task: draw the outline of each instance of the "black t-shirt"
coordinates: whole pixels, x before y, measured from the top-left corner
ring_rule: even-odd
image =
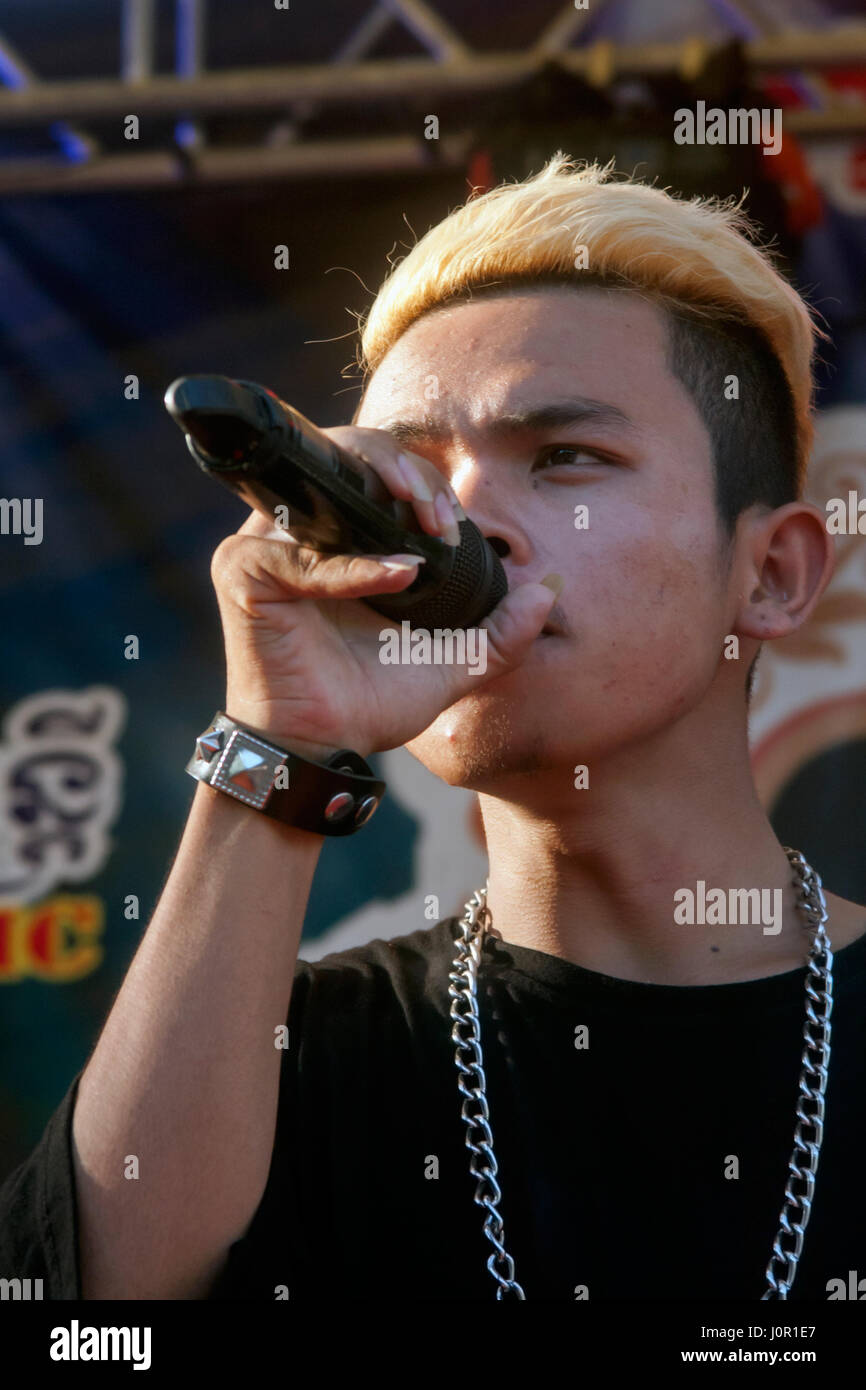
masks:
[[[760,1299],[781,1211],[793,1146],[805,1015],[805,968],[749,982],[687,988],[614,979],[544,953],[487,937],[478,982],[481,1037],[506,1245],[527,1300],[573,1301],[582,1286],[590,1299]],[[430,928],[298,964],[291,1002],[272,1164],[265,1193],[244,1237],[233,1246],[210,1298],[273,1300],[284,1285],[290,1298],[496,1300],[496,1282],[486,1266],[494,1248],[482,1232],[486,1212],[476,1204],[457,1080],[448,988],[458,923],[451,917]],[[866,1275],[866,934],[836,954],[826,1122],[812,1209],[791,1300],[827,1299],[827,1281]],[[0,1276],[43,1277],[45,1298],[79,1298],[70,1126],[77,1076],[33,1153],[0,1188]]]

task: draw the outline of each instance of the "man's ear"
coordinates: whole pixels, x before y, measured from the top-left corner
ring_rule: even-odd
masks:
[[[824,515],[818,507],[804,502],[793,502],[768,512],[756,510],[755,514],[744,519],[740,553],[740,602],[733,630],[739,635],[764,641],[787,635],[803,626],[811,615],[832,577],[836,561],[835,545],[826,528]]]

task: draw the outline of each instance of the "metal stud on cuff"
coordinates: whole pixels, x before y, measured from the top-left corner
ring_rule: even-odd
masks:
[[[343,820],[348,814],[354,805],[354,798],[351,793],[343,791],[336,794],[329,800],[324,812],[324,818],[330,822]]]
[[[376,781],[367,765],[359,755],[345,748],[341,753],[352,761],[338,761],[339,756],[325,765],[309,764],[298,755],[271,745],[239,725],[223,712],[218,712],[208,727],[196,740],[195,752],[186,769],[188,773],[250,806],[287,823],[317,829],[323,821],[334,828],[330,833],[339,835],[350,834],[367,822],[378,807],[386,784]],[[342,789],[331,794],[323,810],[315,806],[315,790],[304,791],[302,800],[288,811],[282,795],[275,786],[278,774],[292,764],[294,758],[304,768],[303,776],[309,778],[309,768],[316,767],[321,772],[344,773],[356,781],[364,779],[368,785],[352,790]],[[322,787],[323,797],[328,794],[326,782]]]
[[[368,796],[362,800],[355,811],[354,819],[356,826],[361,826],[368,821],[379,804],[379,799],[374,796]]]
[[[237,729],[230,734],[210,781],[213,787],[225,791],[257,809],[262,809],[270,796],[279,770],[285,766],[284,754],[241,730]]]

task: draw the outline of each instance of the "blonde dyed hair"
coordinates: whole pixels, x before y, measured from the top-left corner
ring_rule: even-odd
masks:
[[[590,284],[598,277],[643,293],[668,308],[716,320],[729,320],[756,328],[778,360],[790,388],[794,413],[797,489],[802,489],[813,438],[814,385],[812,368],[817,338],[826,338],[804,300],[781,275],[742,206],[743,199],[682,198],[614,172],[613,164],[577,163],[560,151],[535,175],[522,182],[505,183],[469,200],[428,231],[387,276],[361,326],[359,365],[367,377],[376,370],[391,347],[420,315],[493,281],[561,278],[578,286],[587,273],[574,268],[578,247],[587,247]]]

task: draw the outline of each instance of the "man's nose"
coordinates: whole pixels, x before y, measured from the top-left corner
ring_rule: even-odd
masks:
[[[511,551],[511,547],[506,539],[500,536],[493,534],[486,534],[485,538],[491,546],[500,559],[504,558],[510,555]]]
[[[492,486],[486,483],[480,470],[476,465],[469,469],[460,469],[452,478],[449,485],[461,508],[480,530],[500,559],[510,556],[516,543],[516,537],[509,538],[510,525],[497,504],[494,508]]]

